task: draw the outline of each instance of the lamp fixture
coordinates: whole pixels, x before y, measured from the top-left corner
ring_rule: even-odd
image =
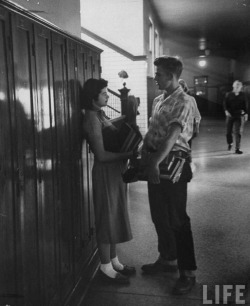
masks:
[[[207,61],[204,59],[200,59],[198,63],[201,68],[203,68],[207,65]]]

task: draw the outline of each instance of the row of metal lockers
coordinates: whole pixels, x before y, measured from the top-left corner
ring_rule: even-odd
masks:
[[[12,6],[0,3],[0,251],[0,304],[37,306],[62,305],[71,293],[96,249],[94,233],[93,211],[91,189],[91,169],[92,157],[85,141],[82,142],[80,121],[81,113],[80,89],[87,78],[100,76],[100,50],[47,24]]]

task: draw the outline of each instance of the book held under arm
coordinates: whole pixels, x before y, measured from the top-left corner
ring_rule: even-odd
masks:
[[[185,162],[187,161],[188,155],[186,155],[186,152],[180,151],[171,151],[166,159],[161,163],[159,167],[160,171],[160,178],[172,181],[174,184],[180,180]],[[148,181],[147,170],[147,166],[148,168],[147,162],[142,163],[141,159],[136,159],[131,162],[128,168],[123,175],[124,182],[129,183],[139,181]]]

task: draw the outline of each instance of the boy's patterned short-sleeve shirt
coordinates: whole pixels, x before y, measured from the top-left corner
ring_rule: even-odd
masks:
[[[180,150],[181,146],[184,150],[191,150],[188,142],[191,138],[193,133],[193,125],[195,114],[195,99],[189,95],[184,92],[181,87],[178,87],[171,95],[164,99],[164,95],[163,94],[159,96],[154,100],[152,108],[152,115],[150,119],[149,129],[145,137],[144,142],[146,144],[146,148],[150,150],[157,150],[159,146],[165,139],[167,137],[169,128],[172,123],[177,123],[181,125],[182,130],[172,150]]]

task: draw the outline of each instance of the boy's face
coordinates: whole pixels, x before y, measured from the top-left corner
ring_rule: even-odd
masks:
[[[160,66],[156,66],[156,71],[154,79],[160,90],[166,90],[171,86],[173,77],[171,73],[169,72],[168,72]]]
[[[233,91],[237,93],[239,93],[241,91],[242,87],[242,83],[239,81],[235,81],[233,84]]]

